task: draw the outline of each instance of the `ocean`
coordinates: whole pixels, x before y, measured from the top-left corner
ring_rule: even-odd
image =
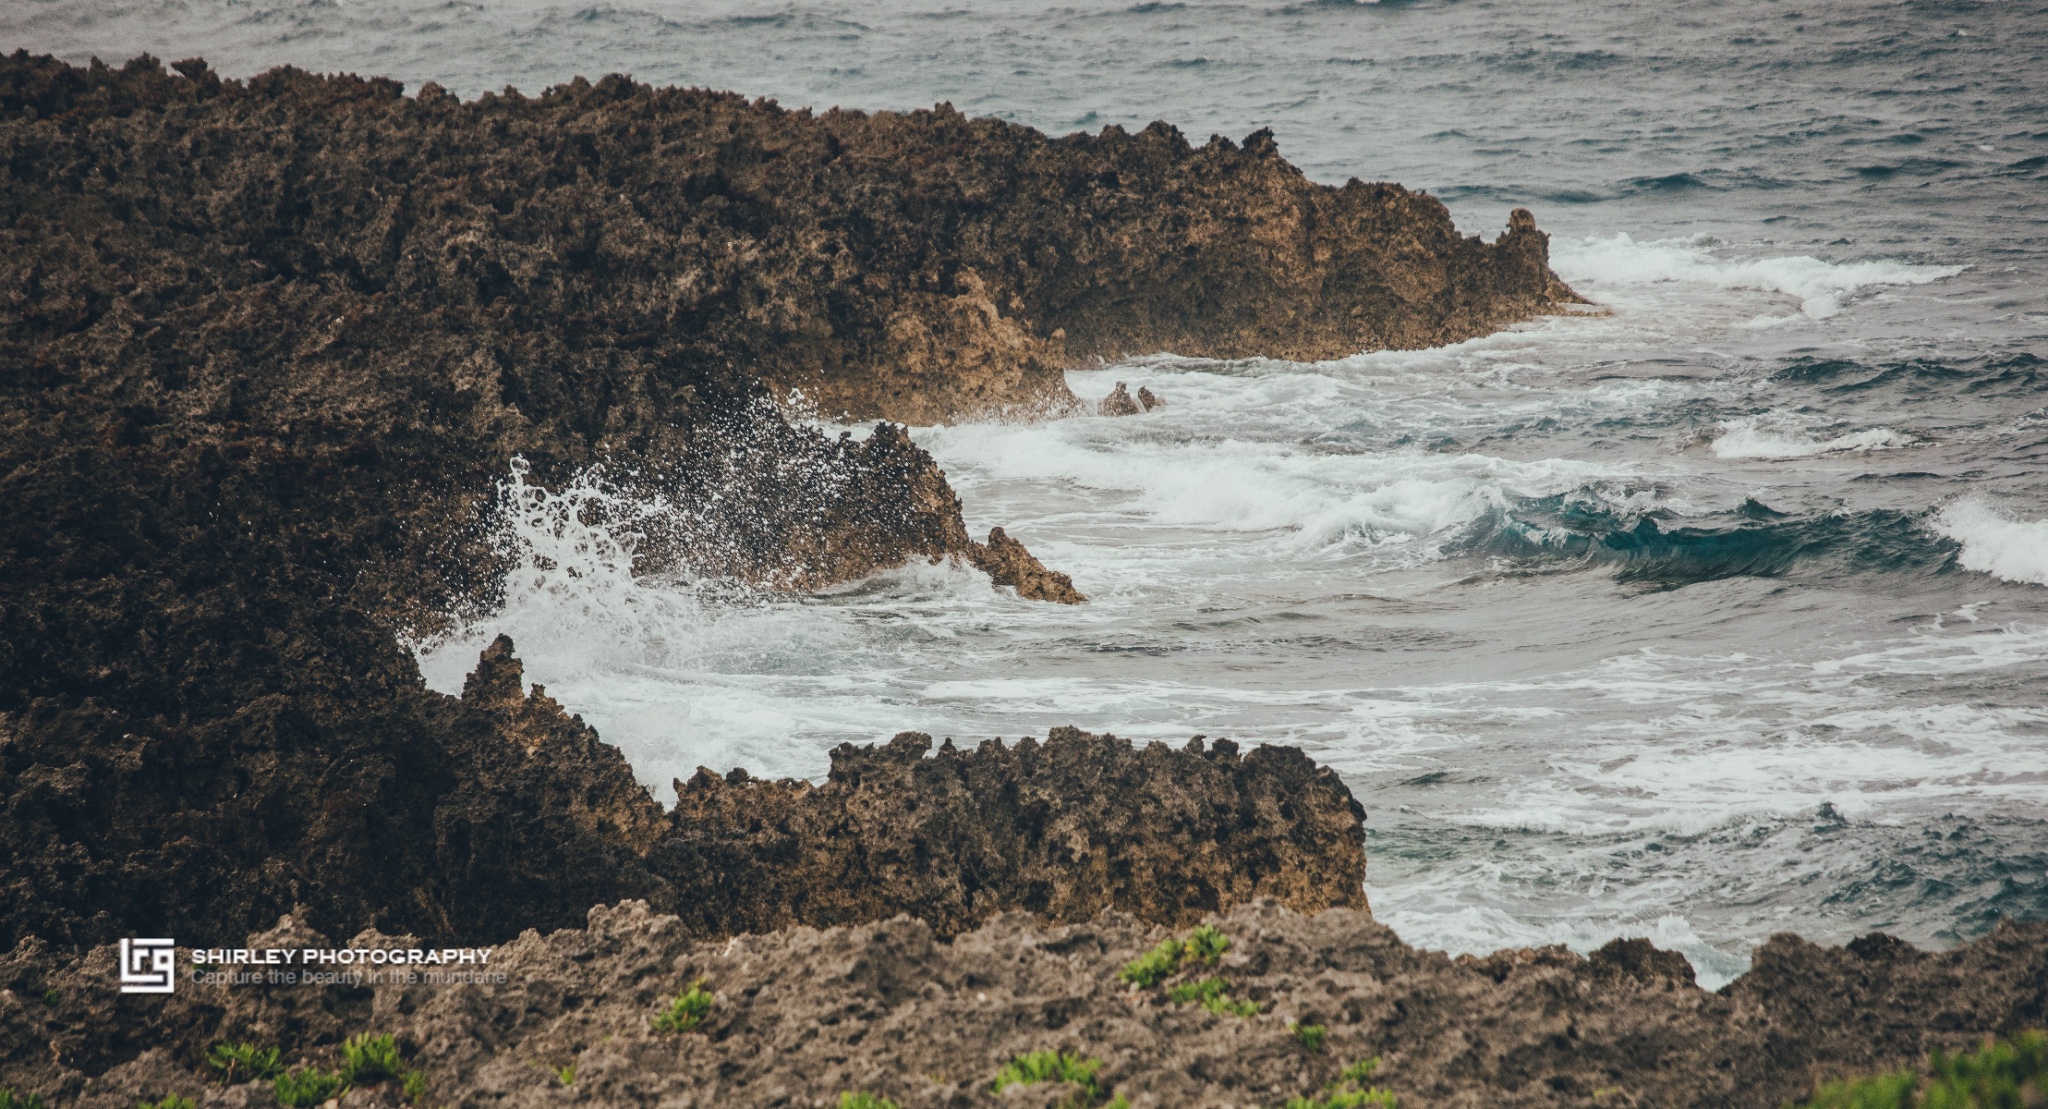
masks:
[[[144,51],[242,77],[279,64],[437,82],[462,96],[622,71],[649,83],[718,86],[796,106],[908,109],[941,102],[1060,133],[1168,120],[1196,141],[1271,127],[1283,153],[1318,181],[1393,180],[1443,199],[1466,232],[1494,235],[1521,205],[1552,235],[1553,268],[1607,314],[1545,319],[1454,347],[1307,364],[1152,356],[1068,375],[1083,400],[1145,385],[1170,403],[1140,417],[912,429],[948,472],[976,533],[1000,524],[1093,598],[1077,608],[1021,602],[961,568],[917,566],[812,597],[766,595],[714,581],[633,576],[629,538],[584,527],[575,509],[596,485],[541,490],[508,473],[506,544],[519,558],[502,607],[417,650],[430,685],[453,692],[491,635],[512,633],[531,677],[619,745],[658,794],[699,766],[819,778],[831,747],[915,729],[969,743],[1065,725],[1178,744],[1194,734],[1297,746],[1340,771],[1367,809],[1374,913],[1413,944],[1459,952],[1641,935],[1686,954],[1710,987],[1744,971],[1751,946],[1782,930],[1833,943],[1877,929],[1936,946],[1981,933],[2001,916],[2048,917],[2048,75],[2048,4],[2035,0],[1880,3],[1155,3],[1106,5],[459,0],[12,0],[0,10],[0,47],[114,62]]]

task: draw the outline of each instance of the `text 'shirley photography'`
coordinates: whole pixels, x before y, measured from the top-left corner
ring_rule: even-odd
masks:
[[[1182,0],[1172,3],[412,0],[19,0],[0,7],[0,680],[0,1109],[516,1109],[574,1103],[727,1109],[1694,1107],[1698,1109],[2011,1109],[2048,1101],[2048,85],[2048,1],[1657,4],[1459,0]]]

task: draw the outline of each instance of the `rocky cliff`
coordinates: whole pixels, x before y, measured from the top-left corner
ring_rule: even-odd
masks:
[[[445,939],[574,922],[589,904],[633,895],[687,913],[690,866],[754,867],[848,819],[880,837],[872,857],[808,859],[818,888],[715,901],[741,923],[837,922],[914,909],[963,928],[1015,905],[1066,916],[1118,905],[1176,919],[1261,892],[1343,904],[1362,864],[1323,803],[1288,809],[1319,786],[1299,759],[1120,751],[1099,766],[1125,793],[1019,795],[981,832],[964,811],[899,843],[960,852],[925,888],[889,884],[887,805],[858,817],[770,786],[693,786],[684,802],[720,824],[693,841],[650,807],[615,752],[548,702],[491,679],[460,700],[427,692],[398,635],[489,604],[505,565],[492,528],[511,466],[545,488],[600,470],[624,491],[684,507],[634,550],[643,570],[678,566],[781,588],[815,588],[916,559],[961,558],[1029,597],[1078,602],[1082,593],[1000,530],[977,545],[933,460],[889,423],[859,441],[790,423],[781,408],[799,390],[828,412],[915,421],[1067,407],[1062,365],[1127,351],[1315,356],[1460,339],[1573,299],[1546,269],[1544,239],[1523,216],[1493,245],[1456,234],[1439,203],[1392,186],[1310,184],[1261,137],[1192,148],[1168,127],[1062,138],[952,113],[791,112],[723,93],[648,88],[621,78],[461,102],[437,89],[285,70],[224,82],[198,61],[77,67],[16,52],[0,71],[0,739],[0,947],[30,935],[73,946],[138,932],[240,933],[295,907],[331,931],[376,926]],[[944,753],[911,776],[958,805],[1068,756],[1028,751]],[[765,831],[713,789],[759,793],[788,825]],[[1087,886],[1057,879],[1064,850],[1093,869]],[[1313,850],[1286,848],[1293,822],[1314,826]],[[1146,799],[1150,774],[1187,793]],[[1231,799],[1244,777],[1281,783]]]

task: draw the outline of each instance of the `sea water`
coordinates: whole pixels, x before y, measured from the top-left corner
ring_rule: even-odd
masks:
[[[1443,198],[1466,231],[1494,234],[1517,204],[1535,210],[1560,275],[1609,314],[1544,319],[1453,347],[1307,364],[1152,356],[1068,375],[1083,400],[1146,385],[1170,404],[1139,417],[913,429],[959,490],[973,530],[1001,524],[1093,598],[1078,608],[1021,602],[960,567],[919,565],[812,597],[763,596],[725,583],[634,576],[629,538],[583,525],[597,480],[548,490],[508,473],[505,543],[518,562],[502,608],[419,650],[429,683],[452,692],[490,635],[512,633],[531,676],[621,747],[657,794],[698,767],[818,777],[830,747],[913,729],[970,742],[1064,725],[1177,744],[1196,734],[1298,746],[1339,770],[1369,811],[1369,892],[1377,915],[1413,943],[1455,951],[1642,935],[1687,954],[1710,986],[1743,971],[1750,946],[1783,929],[1834,942],[1878,928],[1934,945],[1980,933],[2002,915],[2048,916],[2048,80],[2048,2],[1314,3],[981,4],[467,0],[18,0],[0,11],[0,44],[84,59],[203,55],[230,76],[283,64],[437,81],[462,95],[622,70],[648,82],[726,87],[799,107],[914,108],[941,101],[1058,132],[1169,120],[1197,141],[1272,127],[1285,154],[1318,180],[1394,180]]]

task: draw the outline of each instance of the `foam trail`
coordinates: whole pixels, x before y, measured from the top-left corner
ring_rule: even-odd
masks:
[[[1892,261],[1835,263],[1805,255],[1730,259],[1716,256],[1714,240],[1704,236],[1639,242],[1625,232],[1613,236],[1554,241],[1552,251],[1553,265],[1568,282],[1598,289],[1603,301],[1624,290],[1638,291],[1663,283],[1734,290],[1759,290],[1793,296],[1800,302],[1798,317],[1756,317],[1751,324],[1772,324],[1800,318],[1823,319],[1837,315],[1852,295],[1874,287],[1921,285],[1961,273],[1965,267],[1911,264]]]
[[[1889,428],[1875,428],[1849,433],[1825,440],[1816,440],[1799,431],[1772,425],[1782,423],[1769,417],[1745,417],[1723,423],[1724,433],[1714,441],[1711,448],[1716,457],[1726,459],[1786,460],[1831,454],[1893,449],[1909,446],[1915,442],[1913,437]]]
[[[1958,560],[1962,567],[2018,583],[2048,585],[2048,520],[2018,521],[2004,517],[1980,498],[1972,497],[1955,502],[1941,512],[1935,522],[1939,531],[1963,545]]]

